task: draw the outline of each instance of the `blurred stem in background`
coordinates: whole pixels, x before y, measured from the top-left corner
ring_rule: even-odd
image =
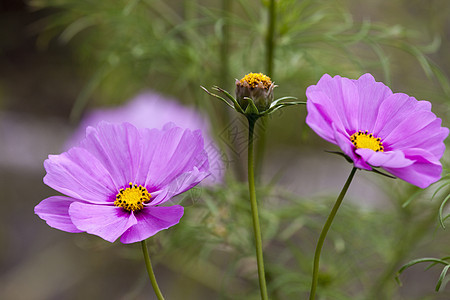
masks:
[[[155,277],[151,263],[150,259],[146,242],[146,240],[142,240],[141,243],[143,253],[146,266],[149,277],[150,280],[155,293],[158,299],[159,300],[164,300],[164,298],[160,290]]]
[[[254,135],[254,130],[257,119],[251,116],[247,116],[249,126],[248,145],[248,177],[249,191],[252,215],[255,242],[258,271],[259,282],[261,297],[262,300],[268,300],[268,297],[266,283],[264,267],[262,244],[261,232],[259,220],[257,203],[255,186],[254,165],[253,145]]]
[[[276,4],[275,0],[270,0],[267,13],[268,13],[268,19],[266,32],[265,49],[265,74],[273,79],[274,73],[273,74],[274,66],[274,54],[276,45],[275,40],[276,16]],[[267,117],[265,116],[261,118],[258,135],[259,136],[257,145],[256,160],[256,167],[257,181],[262,174],[262,169],[265,152],[266,144],[266,135],[267,137],[266,129],[269,121]]]
[[[319,266],[321,250],[328,232],[345,195],[347,191],[356,172],[357,168],[353,167],[350,174],[335,203],[326,221],[319,237],[315,252],[314,258],[313,269],[313,275],[312,279],[310,295],[309,299],[314,300],[315,298],[316,290],[318,282],[319,272]]]
[[[408,226],[398,226],[397,237],[393,240],[398,241],[393,248],[391,258],[387,263],[382,273],[375,280],[366,298],[367,300],[374,299],[391,299],[393,296],[395,282],[394,280],[396,273],[401,265],[415,247],[429,231],[430,227],[436,220],[436,212],[440,204],[438,201],[436,205],[428,209],[428,214],[420,221],[414,211],[403,205],[398,207],[397,213],[402,220],[400,223],[404,224],[408,224]]]

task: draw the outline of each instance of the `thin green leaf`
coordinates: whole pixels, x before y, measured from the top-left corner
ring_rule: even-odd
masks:
[[[414,265],[425,262],[433,262],[437,264],[442,264],[446,266],[450,265],[448,262],[441,259],[433,258],[423,258],[419,259],[413,260],[404,265],[399,269],[395,278],[395,279],[400,286],[401,284],[399,277],[403,271],[404,271],[408,268]]]
[[[203,90],[211,96],[212,96],[222,101],[232,108],[234,109],[234,108],[227,100],[220,96],[212,93],[208,91],[205,87],[201,86],[200,86]]]
[[[439,208],[439,221],[442,228],[445,229],[444,220],[442,216],[443,212],[443,210],[447,202],[450,198],[450,193],[443,201]]]
[[[450,267],[450,265],[448,265],[444,267],[439,277],[439,279],[436,286],[435,291],[438,292],[446,275],[447,272]]]
[[[218,91],[222,92],[225,96],[233,102],[235,106],[235,109],[239,111],[240,113],[244,113],[244,112],[239,104],[235,98],[225,90],[217,86],[213,87],[215,89]]]

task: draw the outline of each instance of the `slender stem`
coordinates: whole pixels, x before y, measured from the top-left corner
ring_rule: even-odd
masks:
[[[328,231],[338,210],[347,191],[357,169],[354,166],[348,178],[337,199],[335,204],[332,209],[326,221],[319,237],[315,252],[313,270],[313,275],[309,300],[314,300],[318,281],[318,275],[320,256],[323,244],[326,237]]]
[[[276,0],[270,0],[268,10],[268,20],[265,39],[265,71],[267,76],[274,78],[274,55],[276,46],[275,39],[276,17]],[[262,173],[263,162],[265,154],[266,142],[266,138],[267,134],[266,129],[269,120],[266,116],[261,119],[262,126],[260,126],[260,130],[258,132],[258,137],[256,157],[256,172],[257,180],[258,182]]]
[[[249,126],[248,147],[248,176],[249,192],[251,207],[254,233],[255,241],[258,272],[260,291],[262,300],[268,300],[268,296],[266,284],[264,267],[262,245],[261,231],[260,228],[256,196],[255,185],[254,173],[253,150],[253,136],[256,119],[250,116],[248,119]]]
[[[276,9],[275,0],[270,0],[268,12],[269,16],[268,17],[268,25],[266,35],[266,75],[272,78],[273,74],[274,59],[275,41],[274,37],[275,35],[276,13]]]
[[[146,241],[144,239],[141,243],[143,253],[145,261],[148,274],[153,288],[158,300],[164,300],[164,298],[160,290],[155,277],[151,263],[147,247]]]

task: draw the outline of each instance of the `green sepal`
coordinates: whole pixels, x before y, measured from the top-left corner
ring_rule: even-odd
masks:
[[[200,86],[205,92],[214,97],[217,98],[225,103],[229,106],[234,109],[234,108],[227,100],[220,96],[212,93],[208,91],[205,87],[201,86]]]
[[[273,107],[279,103],[285,100],[297,100],[297,98],[296,97],[286,96],[288,97],[283,97],[275,100],[271,103],[269,109]]]
[[[245,114],[248,115],[261,115],[258,110],[258,109],[255,105],[252,99],[247,97],[244,97],[244,99],[248,100],[248,104],[245,110]]]
[[[306,104],[306,102],[300,101],[295,101],[297,102],[293,102],[279,103],[273,106],[272,106],[267,110],[262,113],[264,114],[268,114],[272,113],[281,108],[288,106],[290,106],[302,104]]]
[[[238,112],[243,113],[245,112],[243,110],[236,99],[230,94],[225,90],[217,86],[214,86],[213,88],[218,91],[223,93],[226,97],[232,101],[234,105],[234,107]]]
[[[324,150],[325,152],[341,156],[345,158],[347,162],[348,162],[353,164],[353,160],[348,156],[345,154],[341,152],[337,151]]]

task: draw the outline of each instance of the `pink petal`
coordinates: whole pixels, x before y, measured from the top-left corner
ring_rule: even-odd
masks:
[[[60,196],[54,196],[43,200],[37,205],[35,207],[34,211],[41,219],[45,220],[47,224],[51,227],[64,231],[73,233],[82,232],[82,230],[80,230],[73,224],[68,211],[71,204],[76,200],[68,197]]]
[[[342,125],[348,132],[357,130],[358,126],[358,117],[359,97],[357,89],[354,83],[349,79],[338,76],[332,78],[326,73],[319,81],[317,85],[309,87],[306,94],[309,101],[320,104],[328,110],[328,114],[333,120],[337,127],[341,127],[340,124],[342,121]],[[334,109],[337,113],[332,113]]]
[[[127,244],[141,241],[146,239],[160,231],[168,228],[179,223],[184,211],[183,207],[178,205],[167,207],[147,207],[135,214],[137,220],[137,224],[128,229],[121,237],[121,242]]]
[[[161,204],[168,201],[175,196],[184,192],[194,187],[209,175],[209,173],[199,171],[195,166],[193,171],[184,173],[179,176],[173,180],[162,190],[160,192],[155,198],[152,198],[151,205],[156,205]]]
[[[407,159],[402,151],[376,152],[370,149],[361,148],[354,151],[359,155],[360,155],[363,160],[370,165],[376,167],[381,167],[386,168],[384,167],[397,168],[403,168],[411,165],[415,162],[413,160]]]
[[[145,184],[150,190],[159,190],[168,185],[185,172],[189,172],[196,168],[204,172],[209,172],[208,156],[203,148],[203,140],[200,131],[196,131],[184,130],[178,127],[171,128],[164,132],[159,142],[155,147],[156,148],[151,161],[148,167],[148,172]],[[144,143],[150,143],[150,141],[144,141]]]
[[[432,154],[422,149],[415,148],[413,149],[404,149],[403,151],[405,154],[406,158],[416,161],[413,164],[404,168],[391,168],[385,167],[384,169],[389,172],[395,176],[404,180],[421,188],[426,188],[431,184],[439,180],[441,176],[442,170],[442,166],[437,158]]]
[[[353,81],[356,86],[357,87],[360,101],[358,114],[359,126],[358,130],[373,132],[373,128],[375,124],[380,104],[388,97],[392,95],[392,91],[386,86],[380,82],[376,82],[372,75],[367,73],[363,75],[357,80]]]
[[[73,223],[77,228],[90,234],[96,235],[110,242],[114,242],[118,238],[129,228],[137,223],[135,216],[130,212],[125,211],[124,208],[107,205],[102,205],[88,204],[77,202],[75,202],[70,205],[69,214]]]
[[[49,155],[49,158],[43,163],[47,173],[44,179],[44,183],[56,190],[68,196],[78,199],[82,199],[94,203],[103,203],[114,200],[110,198],[116,194],[114,184],[110,174],[97,159],[85,149],[75,147],[70,150],[59,155]]]
[[[100,122],[96,128],[90,127],[86,130],[86,138],[80,143],[80,147],[84,148],[94,155],[103,165],[110,174],[114,182],[116,191],[134,180],[138,170],[141,153],[141,138],[138,129],[129,123],[124,123],[117,125],[104,122]]]

